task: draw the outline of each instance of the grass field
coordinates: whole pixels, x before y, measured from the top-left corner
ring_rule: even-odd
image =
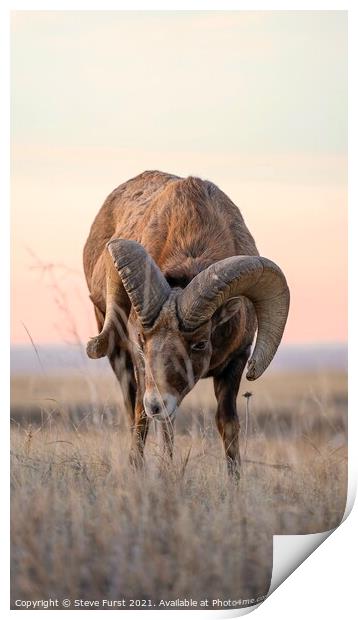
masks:
[[[269,374],[253,384],[243,382],[238,400],[242,425],[242,475],[239,485],[228,480],[222,446],[214,422],[215,401],[210,381],[201,382],[184,402],[177,417],[174,460],[172,464],[162,457],[159,429],[152,427],[146,449],[146,466],[142,472],[134,471],[127,464],[129,434],[117,386],[111,375],[39,376],[13,376],[12,386],[12,600],[53,598],[114,600],[150,600],[153,606],[179,598],[208,599],[208,609],[214,599],[233,600],[257,598],[268,591],[271,575],[273,534],[310,533],[326,530],[338,525],[345,509],[347,471],[346,374],[322,372],[318,374]],[[245,437],[245,399],[241,396],[248,388],[251,392],[247,441]]]

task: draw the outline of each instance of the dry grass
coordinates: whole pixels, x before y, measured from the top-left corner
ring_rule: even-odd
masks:
[[[73,599],[151,599],[154,606],[160,599],[192,598],[197,599],[247,599],[264,595],[269,588],[272,560],[272,534],[311,533],[332,528],[339,523],[345,508],[347,463],[346,444],[346,379],[344,375],[322,375],[270,376],[256,386],[249,427],[249,436],[240,485],[228,480],[220,440],[213,426],[213,403],[211,391],[203,384],[185,404],[177,425],[175,457],[172,465],[162,459],[157,428],[151,432],[146,450],[146,468],[141,472],[132,471],[127,463],[129,437],[116,408],[117,391],[111,392],[112,378],[103,377],[94,382],[87,377],[66,379],[24,377],[13,379],[12,476],[12,599],[68,598]]]

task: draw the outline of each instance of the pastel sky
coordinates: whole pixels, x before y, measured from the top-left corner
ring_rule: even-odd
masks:
[[[53,343],[87,339],[96,332],[82,270],[82,249],[95,215],[108,193],[122,182],[146,169],[158,169],[185,176],[191,174],[210,179],[225,191],[240,208],[262,254],[277,262],[286,273],[292,296],[292,306],[284,339],[286,343],[345,342],[347,325],[347,20],[345,12],[36,12],[13,12],[12,25],[12,342],[29,343],[28,331],[36,343]]]

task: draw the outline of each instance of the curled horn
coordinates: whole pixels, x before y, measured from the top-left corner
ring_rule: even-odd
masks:
[[[113,239],[107,244],[108,256],[106,260],[106,305],[105,318],[102,330],[98,336],[90,339],[87,345],[87,355],[92,358],[99,358],[109,354],[115,343],[117,336],[125,343],[126,339],[124,327],[127,319],[123,306],[123,288],[127,294],[144,328],[151,327],[158,315],[171,290],[161,271],[142,245],[132,240],[122,239]]]
[[[120,276],[122,283],[139,318],[144,328],[150,328],[159,314],[163,305],[167,299],[171,291],[170,287],[159,268],[143,246],[135,241],[124,239],[114,239],[107,244],[108,251],[112,257],[115,266]]]
[[[254,305],[258,323],[258,331],[254,351],[248,363],[247,379],[255,380],[265,371],[274,356],[282,337],[287,318],[289,307],[290,294],[284,274],[276,264],[268,259],[258,256],[235,256],[216,262],[200,273],[191,281],[178,298],[178,312],[183,328],[190,331],[195,329],[201,324],[210,319],[216,310],[224,303],[233,297],[240,295],[246,296]]]

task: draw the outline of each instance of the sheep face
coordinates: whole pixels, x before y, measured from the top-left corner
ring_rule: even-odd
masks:
[[[153,327],[149,329],[144,329],[141,323],[132,316],[130,321],[131,325],[132,340],[134,344],[137,383],[139,383],[143,394],[143,403],[146,414],[149,418],[164,419],[174,416],[177,408],[184,397],[208,370],[212,353],[211,334],[211,320],[192,332],[183,331],[180,327],[176,310],[176,292],[174,291],[163,307]]]

